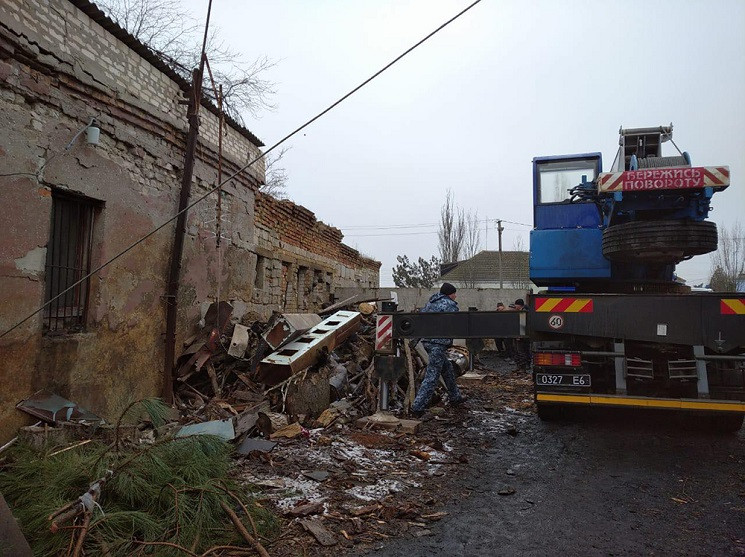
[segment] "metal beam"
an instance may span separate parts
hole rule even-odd
[[[527,312],[522,311],[498,312],[489,312],[473,311],[475,312],[431,313],[393,313],[393,338],[456,338],[460,339],[477,338],[520,338],[526,336],[526,328]]]

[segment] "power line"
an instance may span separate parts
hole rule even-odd
[[[438,231],[424,231],[422,232],[398,232],[390,233],[368,234],[345,234],[344,238],[348,238],[371,237],[396,236],[406,236],[425,235],[438,234]],[[513,228],[503,228],[503,230],[507,230],[514,231],[521,233],[526,233],[530,231]]]
[[[285,142],[333,109],[376,78],[433,36],[456,20],[479,3],[482,0],[476,0],[438,27],[357,86],[300,126],[282,138],[262,154],[248,162],[204,194],[200,196],[180,211],[107,261],[103,263],[78,281],[46,302],[40,307],[12,326],[0,335],[0,339],[17,328],[49,305],[87,280],[178,218],[182,214],[192,208]]]
[[[364,225],[342,226],[337,227],[343,230],[380,230],[416,228],[439,226],[439,223],[435,222],[433,223],[403,224],[375,225]],[[482,219],[475,221],[480,224],[499,221],[500,220],[505,223],[513,224],[532,228],[532,225],[503,219],[489,218],[487,219]]]
[[[345,237],[369,237],[392,236],[406,236],[423,235],[427,235],[438,234],[438,231],[428,231],[424,232],[413,232],[391,233],[369,234],[355,234],[345,235]]]

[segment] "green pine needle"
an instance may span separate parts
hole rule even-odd
[[[229,490],[249,509],[260,535],[270,537],[277,534],[278,523],[275,517],[254,503],[248,491],[229,480],[231,446],[218,438],[209,435],[160,440],[149,446],[111,451],[96,441],[52,456],[22,445],[8,451],[8,462],[0,471],[0,490],[11,507],[36,555],[55,555],[66,550],[75,529],[62,529],[56,534],[50,533],[48,516],[87,491],[90,484],[112,469],[113,475],[103,488],[98,508],[94,512],[84,546],[85,553],[91,555],[127,555],[142,548],[141,541],[167,541],[199,553],[217,545],[240,545],[244,543],[230,523],[221,506],[223,502],[243,514]],[[179,549],[157,546],[157,551],[151,547],[146,553],[161,555],[184,555]],[[153,417],[157,415],[158,404],[154,403],[147,412]]]

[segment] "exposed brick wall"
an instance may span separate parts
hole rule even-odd
[[[351,268],[360,268],[377,273],[380,267],[379,262],[363,256],[356,250],[342,243],[343,235],[340,230],[317,220],[313,212],[288,200],[278,200],[266,195],[260,194],[256,196],[255,213],[256,223],[276,233],[279,240],[288,244],[304,249],[311,253],[327,257],[339,262]]]
[[[46,262],[54,191],[63,191],[97,201],[91,260],[94,267],[117,254],[174,215],[178,203],[187,127],[182,87],[67,0],[0,0],[0,197],[5,216],[0,243],[0,333],[34,311],[45,300]],[[111,420],[132,400],[161,393],[166,283],[174,230],[170,223],[92,278],[84,332],[44,337],[41,312],[0,340],[5,380],[0,395],[0,442],[10,437],[25,418],[13,408],[16,402],[42,388],[50,389]],[[377,265],[342,244],[340,232],[315,221],[312,212],[296,206],[286,217],[303,224],[255,223],[255,194],[265,175],[261,162],[223,186],[223,243],[219,253],[215,245],[215,194],[189,210],[178,305],[177,346],[195,331],[201,310],[218,296],[233,303],[237,317],[252,309],[266,316],[273,310],[315,310],[333,298],[336,286],[377,284]],[[200,110],[201,127],[193,178],[192,201],[212,188],[217,176],[217,118],[207,110]],[[224,136],[223,169],[227,176],[261,153],[248,131],[229,127]],[[98,146],[87,145],[83,135],[70,141],[94,117],[98,120],[102,135]],[[311,231],[299,236],[297,226]]]
[[[14,0],[0,2],[0,20],[23,37],[36,52],[38,62],[56,67],[82,83],[105,92],[114,91],[116,97],[125,103],[142,109],[152,116],[182,131],[186,130],[186,107],[181,102],[185,97],[180,85],[141,57],[128,46],[105,30],[68,0]],[[241,165],[261,154],[259,147],[235,130],[229,128],[223,138],[223,154]],[[218,117],[204,109],[201,113],[200,141],[216,148],[218,141]],[[256,180],[263,181],[264,166],[263,159],[247,170]]]
[[[279,200],[257,192],[255,207],[257,253],[263,255],[259,265],[265,268],[266,275],[261,287],[255,290],[254,297],[257,302],[276,304],[289,311],[304,311],[315,310],[338,297],[335,290],[340,287],[350,287],[375,288],[379,283],[379,273],[380,263],[364,256],[352,248],[342,243],[343,235],[340,230],[318,221],[313,212],[288,200]]]

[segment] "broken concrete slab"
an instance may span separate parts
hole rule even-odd
[[[457,382],[462,384],[473,383],[480,383],[484,381],[487,375],[480,374],[473,372],[467,372],[457,378]]]
[[[285,438],[292,439],[302,434],[305,429],[298,423],[293,423],[282,428],[276,431],[270,435],[270,439]]]
[[[276,412],[266,412],[265,414],[269,420],[272,429],[271,433],[279,430],[289,425],[289,419],[287,415],[282,413]]]
[[[262,334],[262,337],[272,350],[276,350],[298,337],[313,327],[319,324],[322,320],[320,316],[316,314],[283,314],[275,313],[270,319],[265,330]]]
[[[330,474],[328,471],[322,470],[316,470],[312,471],[306,471],[302,472],[303,476],[308,477],[308,478],[318,482],[322,482],[328,478]]]
[[[370,416],[366,416],[358,419],[355,424],[358,428],[369,429],[382,429],[396,431],[408,434],[415,434],[418,430],[421,422],[417,420],[401,419],[394,422],[379,422],[372,420]]]
[[[328,408],[322,412],[316,420],[314,426],[317,427],[325,428],[332,424],[336,420],[340,414],[340,411],[334,408]]]
[[[237,450],[237,453],[243,455],[247,455],[254,451],[263,453],[270,452],[277,444],[277,443],[258,438],[253,438],[247,437],[240,445]]]
[[[257,371],[258,380],[268,385],[275,385],[287,379],[292,375],[307,368],[317,362],[323,353],[329,353],[349,336],[358,329],[361,317],[360,312],[338,311],[293,341],[285,345],[262,360],[259,364]]]

